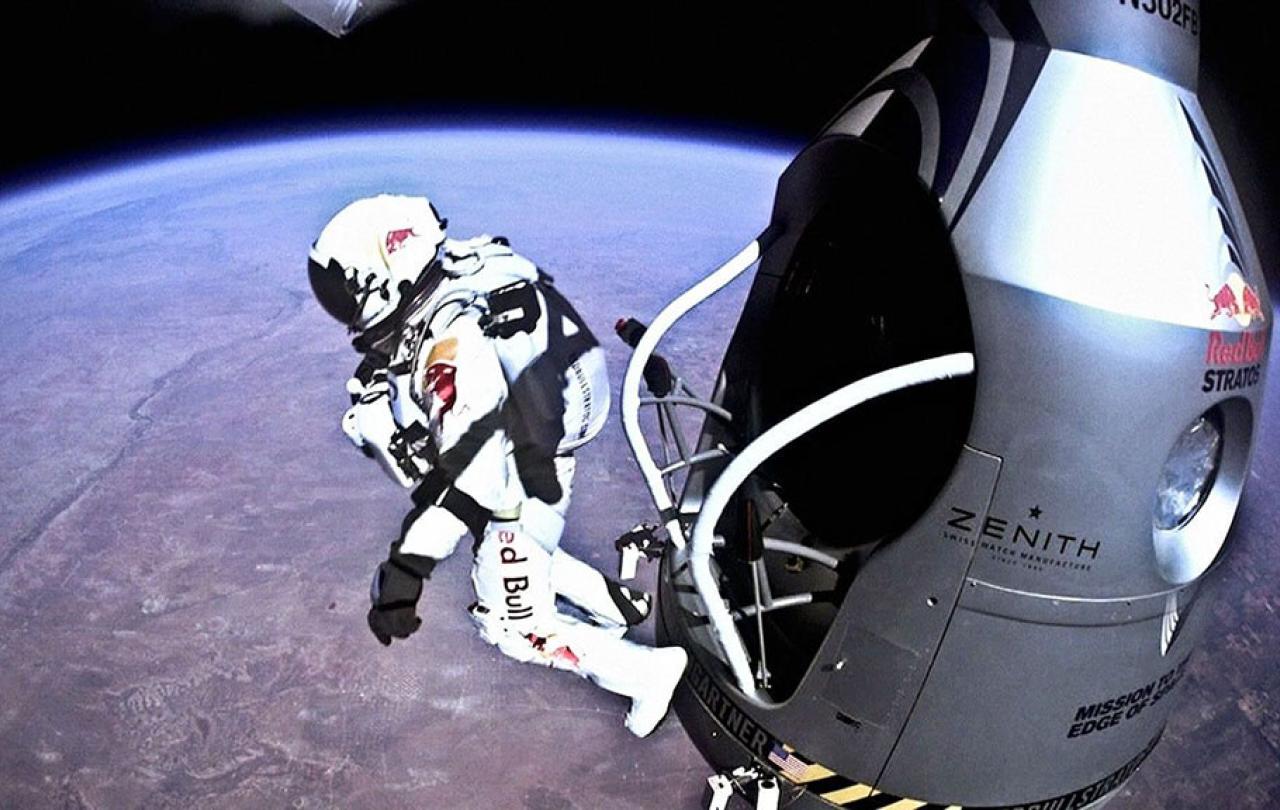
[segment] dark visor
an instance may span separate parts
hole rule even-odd
[[[326,267],[313,259],[308,258],[308,273],[313,293],[325,311],[331,316],[345,325],[351,325],[357,314],[357,301],[347,286],[343,269],[336,259],[331,259]]]

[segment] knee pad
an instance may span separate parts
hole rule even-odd
[[[540,500],[531,498],[522,502],[519,522],[520,530],[530,537],[549,554],[553,553],[558,546],[565,526],[565,519],[562,512]]]

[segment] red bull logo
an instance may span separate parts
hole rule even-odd
[[[404,229],[399,229],[388,232],[385,238],[386,253],[389,255],[394,253],[402,247],[408,238],[417,236],[411,227]]]
[[[1232,318],[1242,327],[1247,327],[1256,320],[1261,323],[1267,320],[1257,289],[1245,282],[1239,273],[1232,272],[1227,279],[1216,291],[1206,285],[1206,292],[1211,308],[1210,321],[1224,316]]]
[[[1254,387],[1261,382],[1264,357],[1267,345],[1267,332],[1263,330],[1253,330],[1239,333],[1210,332],[1205,361],[1210,368],[1204,371],[1201,389],[1202,393],[1222,393],[1240,391]]]
[[[1205,360],[1209,366],[1236,366],[1260,363],[1266,350],[1266,333],[1262,331],[1252,331],[1233,336],[1220,332],[1210,332]]]
[[[1243,289],[1241,305],[1244,314],[1262,322],[1266,321],[1260,299],[1255,289],[1246,284]]]
[[[1225,282],[1219,290],[1210,296],[1210,301],[1213,306],[1213,311],[1210,317],[1213,321],[1223,315],[1234,317],[1240,310],[1235,294]]]
[[[430,417],[434,419],[451,410],[456,400],[456,367],[445,363],[434,363],[427,368],[423,380],[423,389],[431,394]],[[511,542],[508,538],[501,542]]]

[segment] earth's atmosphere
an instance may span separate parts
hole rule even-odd
[[[528,808],[532,810],[699,807],[708,770],[673,716],[648,740],[635,740],[621,725],[627,702],[568,674],[511,662],[476,637],[463,609],[472,600],[465,549],[439,568],[423,593],[424,628],[408,642],[382,649],[365,628],[369,579],[408,506],[407,496],[345,441],[337,425],[347,400],[342,385],[357,361],[342,330],[312,302],[305,272],[306,249],[328,217],[351,199],[384,191],[430,195],[457,236],[497,232],[551,273],[607,347],[615,392],[628,354],[610,331],[619,315],[650,318],[668,299],[747,242],[767,221],[774,186],[791,153],[712,142],[581,131],[431,130],[382,132],[253,144],[104,170],[0,197],[0,375],[0,416],[7,428],[0,465],[0,807],[155,807]],[[1277,672],[1280,466],[1272,395],[1232,558],[1223,566],[1212,634],[1193,662],[1166,738],[1112,808],[1274,807],[1280,800],[1280,715]],[[565,547],[605,570],[614,568],[613,537],[652,511],[616,421],[581,453]],[[741,281],[694,325],[678,327],[663,349],[689,371],[713,372],[746,290]],[[632,636],[651,641],[651,622]]]

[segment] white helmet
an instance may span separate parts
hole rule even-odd
[[[312,290],[323,308],[352,331],[362,332],[386,320],[395,312],[437,257],[445,238],[446,220],[442,220],[427,198],[383,194],[350,203],[329,220],[310,250],[308,269]]]

